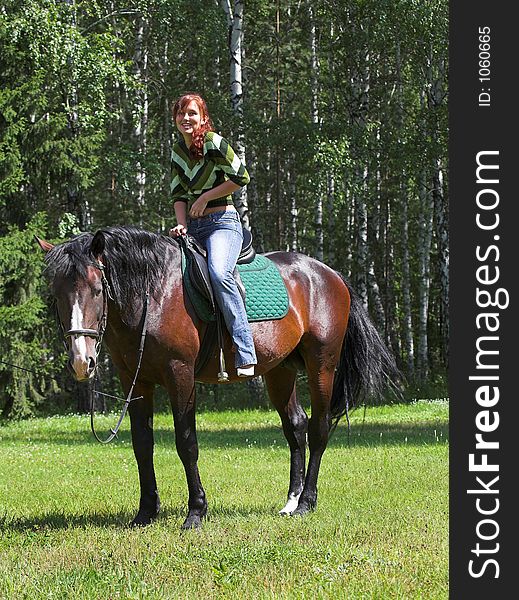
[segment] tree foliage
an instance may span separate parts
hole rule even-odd
[[[171,102],[184,91],[195,90],[206,96],[218,131],[243,147],[252,179],[247,191],[248,217],[259,250],[296,250],[318,257],[350,278],[411,381],[421,384],[447,370],[448,357],[448,171],[447,155],[448,3],[444,0],[400,0],[296,1],[146,0],[6,0],[0,9],[0,185],[2,306],[0,314],[2,356],[17,356],[24,343],[23,359],[37,365],[45,353],[33,336],[41,327],[50,335],[54,324],[42,305],[40,256],[29,240],[38,227],[54,238],[110,224],[129,223],[164,232],[173,224],[173,210],[168,196],[170,151],[174,132],[170,115]],[[49,382],[40,386],[1,370],[13,414],[27,414]],[[242,99],[232,95],[231,64],[238,46],[241,50]],[[50,373],[61,365],[58,354],[47,355]],[[231,11],[239,16],[244,5],[242,26],[232,29]],[[57,388],[64,389],[64,380],[57,378]]]

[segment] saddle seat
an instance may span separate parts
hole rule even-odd
[[[216,311],[216,304],[210,279],[207,262],[207,252],[199,242],[193,236],[187,235],[181,237],[180,242],[186,255],[188,275],[192,284],[198,292],[210,302],[213,311]],[[251,232],[244,228],[242,248],[237,261],[237,265],[248,264],[252,262],[256,256],[256,252],[253,246]],[[239,271],[235,268],[233,274],[237,284],[238,289],[245,303],[246,291],[240,276]]]

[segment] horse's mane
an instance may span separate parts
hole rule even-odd
[[[77,278],[78,276],[85,277],[88,264],[93,260],[89,253],[89,249],[93,236],[91,233],[83,233],[73,238],[54,247],[45,255],[45,261],[47,265],[45,273],[52,283],[56,277],[70,278],[69,277]]]
[[[163,287],[162,279],[173,258],[171,252],[177,252],[179,247],[177,242],[171,238],[150,232],[131,226],[114,226],[99,230],[104,234],[105,246],[103,254],[107,277],[116,303],[121,311],[123,318],[131,318],[141,307],[146,291],[156,297]],[[85,277],[88,265],[92,263],[93,257],[89,251],[94,235],[90,233],[84,233],[54,247],[46,256],[47,273],[52,281],[56,277]]]

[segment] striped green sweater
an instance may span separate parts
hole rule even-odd
[[[181,201],[190,204],[200,196],[203,192],[214,188],[229,179],[241,187],[248,184],[250,180],[247,170],[226,139],[214,132],[208,132],[205,136],[202,159],[194,160],[189,156],[189,152],[183,139],[174,144],[171,157],[171,184],[170,188],[173,202]],[[207,207],[233,205],[232,195],[207,202]]]

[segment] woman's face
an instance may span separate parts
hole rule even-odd
[[[205,121],[200,112],[200,108],[195,100],[191,100],[189,103],[179,110],[176,116],[176,126],[186,141],[191,139],[193,134]]]

